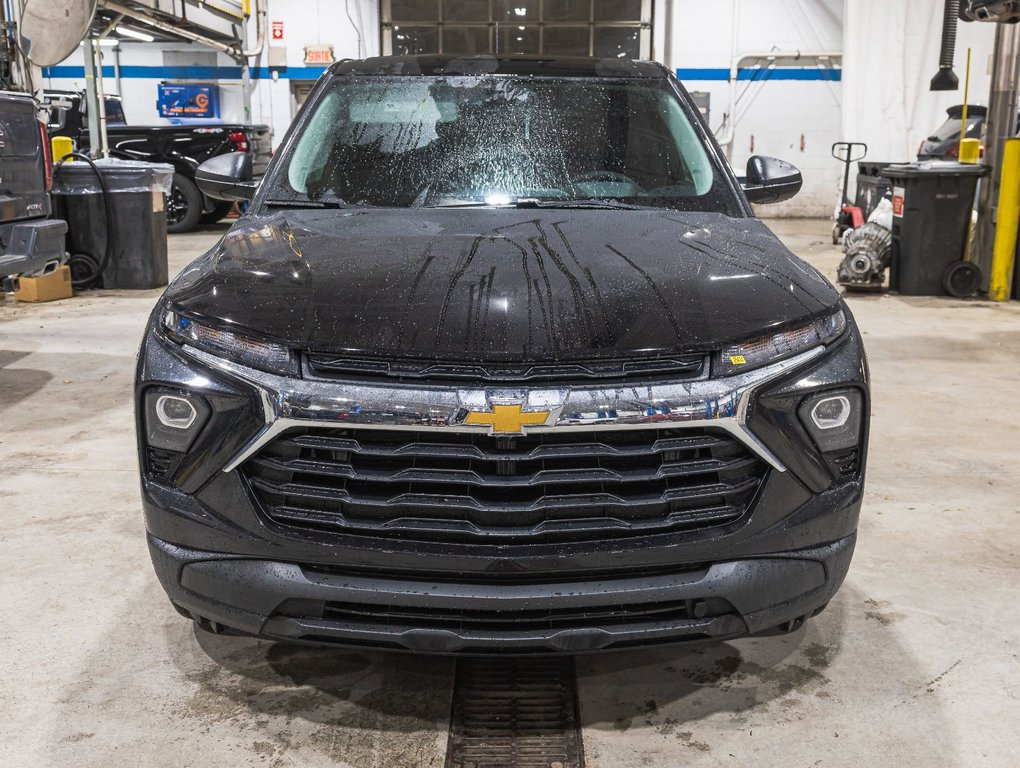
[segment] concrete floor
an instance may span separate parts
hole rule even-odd
[[[576,663],[588,768],[644,766],[944,766],[1012,768],[1020,763],[1016,732],[1020,713],[1020,305],[876,296],[850,299],[866,337],[874,375],[874,415],[869,484],[858,551],[847,583],[828,611],[793,636],[735,642],[698,650],[653,650],[584,658]],[[134,360],[143,324],[159,293],[104,291],[41,306],[0,300],[0,602],[6,612],[0,627],[0,766],[344,766],[386,768],[444,765],[453,667],[451,660],[332,650],[301,650],[268,643],[198,634],[170,608],[150,568],[139,509],[131,398]],[[838,259],[826,222],[780,221],[775,227],[795,250],[833,276]],[[171,238],[172,272],[213,244],[222,229]]]

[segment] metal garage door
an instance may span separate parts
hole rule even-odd
[[[481,54],[488,53],[607,57],[633,59],[651,58],[652,32],[652,0],[381,0],[383,53],[400,55],[438,53],[451,54]]]

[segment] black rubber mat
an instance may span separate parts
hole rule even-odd
[[[573,661],[569,658],[548,657],[538,658],[461,658],[457,665],[446,768],[583,768],[583,750],[578,714]]]

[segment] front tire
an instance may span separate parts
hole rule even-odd
[[[228,215],[234,209],[234,203],[229,201],[215,203],[211,211],[203,214],[200,219],[200,223],[206,225],[216,224]]]
[[[189,232],[195,228],[199,223],[203,213],[204,201],[201,193],[196,185],[191,180],[176,172],[173,176],[172,188],[167,200],[167,232],[173,234]]]

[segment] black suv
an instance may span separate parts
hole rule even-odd
[[[579,652],[793,630],[829,603],[850,567],[863,490],[869,407],[868,376],[860,334],[839,295],[817,271],[792,255],[752,212],[748,201],[787,200],[802,186],[797,169],[774,159],[754,157],[741,183],[732,175],[685,89],[660,65],[619,60],[413,57],[340,62],[323,76],[256,191],[247,154],[207,161],[196,175],[207,194],[253,200],[246,216],[174,281],[150,318],[137,373],[138,442],[146,523],[155,570],[177,610],[207,629],[300,642],[350,644],[428,652]]]

